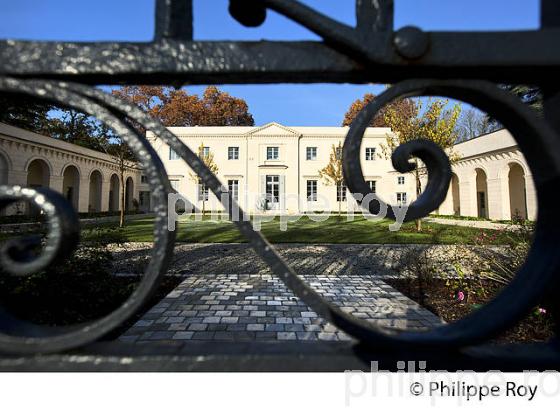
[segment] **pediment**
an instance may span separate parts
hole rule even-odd
[[[298,136],[300,134],[290,128],[277,123],[272,122],[267,124],[252,131],[247,135],[256,136]]]

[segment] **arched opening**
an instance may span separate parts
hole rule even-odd
[[[460,202],[459,180],[456,174],[452,174],[451,184],[452,204],[453,214],[456,215],[461,215]]]
[[[113,174],[110,179],[109,203],[109,211],[114,212],[119,210],[120,192],[120,185],[118,176],[115,174]]]
[[[0,185],[6,185],[8,182],[8,175],[9,167],[7,158],[2,154],[0,152]]]
[[[90,175],[89,190],[89,197],[88,212],[101,212],[101,204],[102,182],[102,175],[98,170],[94,170]]]
[[[126,180],[125,187],[125,210],[131,210],[133,206],[134,190],[134,185],[132,177],[128,177]]]
[[[511,220],[518,219],[524,220],[527,219],[527,205],[526,198],[525,175],[523,168],[519,164],[513,163],[509,165],[509,169],[508,178],[509,190],[510,210]]]
[[[27,186],[34,188],[45,187],[49,187],[50,183],[50,169],[46,161],[39,159],[35,159],[28,164],[27,171]],[[27,207],[27,213],[34,216],[39,215],[41,211],[38,207],[29,204]]]
[[[78,210],[79,206],[79,193],[80,185],[79,187],[80,178],[78,169],[74,165],[70,165],[65,168],[63,175],[63,187],[62,192],[67,201],[71,203],[76,211]]]
[[[50,183],[50,170],[48,165],[45,160],[39,159],[34,159],[29,165],[27,171],[27,185],[34,188],[41,187],[49,187]]]
[[[488,218],[488,202],[487,181],[487,177],[485,172],[481,169],[476,169],[476,184],[477,206],[477,213],[478,217],[484,218]]]

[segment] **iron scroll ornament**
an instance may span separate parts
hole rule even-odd
[[[94,321],[76,325],[53,327],[35,324],[18,319],[0,308],[0,352],[12,354],[26,354],[58,352],[92,343],[116,328],[136,313],[154,292],[166,271],[173,249],[175,232],[167,229],[168,214],[167,195],[171,190],[164,167],[145,137],[140,135],[123,121],[123,112],[116,112],[79,92],[71,87],[63,84],[46,81],[30,81],[0,77],[0,92],[14,94],[23,94],[57,103],[86,113],[97,118],[122,136],[144,168],[155,204],[154,245],[148,265],[140,282],[126,301],[118,308],[106,316]],[[71,204],[54,191],[47,189],[26,191],[17,187],[0,186],[0,203],[4,206],[15,200],[44,203],[50,221],[59,221],[68,217],[67,223],[74,222],[73,226],[59,223],[50,223],[46,242],[48,246],[38,255],[36,260],[28,261],[26,274],[42,269],[47,261],[52,262],[61,258],[51,258],[51,255],[67,256],[63,248],[73,249],[77,235],[77,217]],[[9,272],[13,271],[14,261],[5,254],[0,254],[0,265]],[[23,238],[11,240],[11,249],[17,249],[18,242],[24,247],[28,239]]]
[[[533,244],[524,263],[508,286],[492,301],[459,321],[423,333],[404,332],[392,337],[392,345],[412,342],[416,345],[441,346],[464,346],[488,340],[511,327],[545,297],[548,289],[554,289],[558,283],[558,270],[560,266],[560,245],[557,240],[560,224],[554,210],[559,198],[557,187],[560,182],[560,159],[557,134],[529,108],[512,95],[489,82],[465,80],[409,80],[394,85],[367,105],[358,115],[351,125],[343,147],[343,171],[345,182],[352,193],[376,198],[362,204],[370,214],[377,214],[382,207],[388,208],[387,218],[396,219],[393,210],[371,191],[364,178],[359,157],[361,142],[366,128],[381,108],[393,101],[402,98],[438,95],[467,102],[486,112],[501,122],[511,133],[525,157],[532,172],[538,199],[538,215]],[[424,192],[408,207],[405,222],[426,216],[444,201],[451,177],[449,162],[442,150],[430,141],[420,139],[399,146],[392,155],[393,166],[400,172],[407,172],[414,169],[414,164],[408,162],[411,156],[415,155],[422,159],[428,171],[428,183]]]
[[[0,210],[20,201],[32,204],[43,212],[46,217],[48,234],[42,244],[41,235],[32,235],[24,237],[20,237],[6,241],[0,248],[0,266],[7,273],[17,276],[25,276],[43,269],[52,264],[55,265],[70,256],[76,248],[79,238],[79,221],[73,208],[63,196],[57,192],[49,189],[14,186],[0,186]],[[42,247],[41,253],[37,254],[35,249]]]
[[[351,127],[344,148],[345,177],[351,191],[369,193],[362,175],[356,173],[354,152],[358,152],[364,126],[380,107],[394,98],[415,95],[438,94],[460,99],[472,103],[494,115],[510,129],[526,156],[535,178],[540,211],[534,244],[525,264],[511,284],[491,303],[460,321],[425,332],[411,332],[382,328],[348,314],[326,300],[299,277],[260,233],[255,231],[245,214],[228,193],[227,200],[232,205],[226,208],[231,215],[237,213],[237,226],[259,255],[293,292],[323,318],[368,346],[399,347],[459,347],[486,340],[512,325],[531,307],[538,301],[554,280],[560,257],[554,236],[560,224],[554,221],[551,202],[556,199],[553,188],[559,181],[560,160],[555,150],[543,149],[555,145],[555,135],[546,125],[519,102],[492,84],[482,82],[460,81],[409,81],[395,85],[361,113]],[[161,162],[143,135],[136,134],[122,119],[128,118],[151,130],[177,153],[191,167],[219,199],[228,191],[193,152],[159,122],[151,118],[137,107],[96,89],[77,84],[19,80],[3,78],[0,82],[0,91],[15,93],[19,92],[60,102],[93,115],[123,135],[145,168],[151,188],[156,195],[156,222],[154,228],[154,247],[151,261],[138,288],[124,305],[103,319],[65,331],[47,329],[26,323],[18,323],[19,330],[24,329],[24,336],[13,335],[9,328],[14,324],[1,316],[0,350],[11,353],[32,353],[61,351],[93,342],[129,318],[143,303],[165,273],[172,250],[174,234],[167,230],[167,195],[170,191],[169,183]],[[435,203],[419,198],[417,215],[425,214]],[[441,190],[449,185],[437,177],[427,184]],[[404,161],[405,146],[396,157],[397,164]],[[428,150],[422,159],[429,164],[432,150]],[[409,150],[410,155],[423,151]]]

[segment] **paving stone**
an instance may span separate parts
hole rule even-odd
[[[193,340],[212,340],[214,337],[215,332],[203,331],[199,331],[201,332],[194,332],[194,333],[192,337]]]
[[[187,340],[192,338],[194,334],[194,332],[190,331],[178,331],[173,335],[173,339],[180,340]]]
[[[278,332],[277,335],[277,339],[280,340],[295,340],[297,339],[296,334],[295,332]]]
[[[203,331],[207,330],[207,326],[209,326],[205,323],[200,323],[202,324],[190,324],[188,329],[190,330],[188,331]]]
[[[252,311],[251,313],[250,311],[250,316],[258,317],[262,317],[266,316],[266,312],[264,311]]]
[[[221,318],[219,317],[205,317],[202,321],[202,323],[207,323],[205,324],[212,323],[220,323]]]
[[[222,317],[221,319],[221,323],[232,324],[237,323],[239,319],[238,317]]]
[[[168,317],[166,321],[166,323],[173,324],[178,324],[183,322],[184,321],[184,317],[172,316],[174,317]]]
[[[142,343],[152,340],[172,340],[176,335],[183,335],[183,340],[189,340],[188,336],[191,332],[192,340],[316,340],[353,340],[349,336],[321,318],[288,290],[279,278],[269,273],[266,267],[246,244],[181,245],[175,248],[176,259],[181,261],[181,267],[171,266],[170,272],[189,272],[184,281],[163,300],[154,306],[120,338],[129,342]],[[407,327],[420,330],[440,324],[439,318],[395,290],[380,279],[395,267],[398,253],[411,247],[398,245],[279,245],[279,252],[285,255],[304,280],[320,294],[340,307],[343,311],[368,321],[391,327]],[[180,258],[189,252],[197,252],[198,258]],[[116,260],[125,264],[126,258],[117,257]]]
[[[187,326],[190,326],[187,324],[171,324],[170,326],[169,324],[168,330],[173,331],[182,331],[186,330]]]
[[[304,331],[304,325],[298,324],[286,324],[285,326],[285,330],[293,332]]]
[[[280,324],[267,324],[265,327],[265,331],[269,331],[282,332],[284,329],[284,325]]]
[[[151,340],[162,340],[171,339],[173,336],[175,332],[169,331],[154,331],[149,338]]]
[[[139,320],[133,325],[136,327],[146,327],[151,326],[154,322],[154,320]]]
[[[234,339],[234,335],[232,332],[224,331],[216,331],[214,334],[214,340],[229,341],[233,341]]]

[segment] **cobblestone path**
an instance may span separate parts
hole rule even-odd
[[[265,265],[246,244],[213,244],[209,245],[177,245],[170,273],[184,275],[185,279],[180,285],[150,310],[121,337],[121,341],[136,342],[171,340],[241,341],[256,340],[349,340],[350,337],[319,317],[288,290],[281,280],[272,275]],[[395,275],[395,264],[399,253],[409,248],[399,246],[353,245],[279,245],[278,249],[311,286],[325,297],[353,315],[383,325],[401,328],[422,329],[440,324],[440,319],[385,283],[381,278]],[[122,261],[122,268],[134,266],[130,261],[140,261],[147,256],[146,245],[133,244]]]

